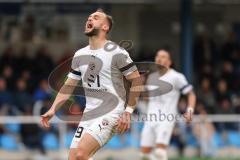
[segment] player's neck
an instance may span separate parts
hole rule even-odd
[[[104,37],[98,36],[91,36],[93,37],[89,37],[89,41],[90,49],[94,50],[98,49],[103,48],[105,44],[107,41],[108,40]]]
[[[171,70],[171,68],[169,67],[164,66],[166,67],[162,68],[159,68],[159,73],[161,74],[165,74]]]

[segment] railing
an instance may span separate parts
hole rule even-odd
[[[238,114],[228,115],[221,115],[217,114],[219,115],[209,115],[205,116],[195,115],[192,123],[198,123],[202,124],[206,122],[240,122],[240,119]],[[12,124],[16,123],[23,124],[39,124],[40,126],[40,116],[0,116],[0,124]],[[64,138],[67,132],[67,124],[72,123],[74,123],[61,120],[56,116],[50,121],[50,123],[58,124],[59,136],[59,144],[60,148],[58,149],[66,149],[65,145],[64,147],[65,142],[65,138]],[[203,127],[201,127],[201,131],[200,135],[202,135],[206,133],[208,131]],[[136,131],[133,131],[132,134],[139,134],[140,136],[140,133],[136,133]],[[137,122],[133,123],[131,124],[133,125],[137,123]],[[79,123],[77,122],[75,122],[75,123]],[[203,148],[200,149],[203,150]]]

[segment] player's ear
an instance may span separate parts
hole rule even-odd
[[[109,28],[109,26],[105,24],[102,26],[102,28],[103,30],[107,32],[108,32]]]

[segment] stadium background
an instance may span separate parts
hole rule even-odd
[[[135,45],[128,51],[134,61],[153,61],[157,48],[166,47],[172,51],[176,69],[183,72],[194,85],[198,100],[196,114],[202,116],[196,116],[197,121],[190,125],[178,123],[174,131],[169,154],[172,159],[179,159],[183,157],[190,159],[240,159],[240,126],[239,122],[240,104],[240,45],[240,21],[239,17],[240,7],[240,1],[236,0],[143,0],[116,0],[90,1],[78,0],[45,1],[35,0],[23,1],[19,0],[7,1],[2,0],[0,4],[0,160],[15,159],[66,159],[69,147],[76,125],[56,122],[50,130],[45,130],[39,126],[39,118],[31,117],[39,112],[44,112],[51,104],[54,93],[49,87],[47,79],[50,73],[56,66],[72,56],[77,49],[87,44],[87,37],[83,35],[84,26],[87,16],[98,8],[102,8],[114,18],[115,22],[113,30],[110,35],[111,39],[118,43],[122,40],[131,40]],[[128,160],[138,159],[139,139],[142,123],[133,123],[131,131],[121,136],[117,135],[98,154],[96,159]],[[79,113],[83,99],[76,98],[73,108]],[[179,111],[183,112],[187,102],[183,96],[179,102]],[[68,71],[68,65],[64,71]]]

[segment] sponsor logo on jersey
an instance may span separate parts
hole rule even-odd
[[[102,121],[102,125],[105,126],[106,126],[110,123],[109,122],[107,119],[103,119]]]

